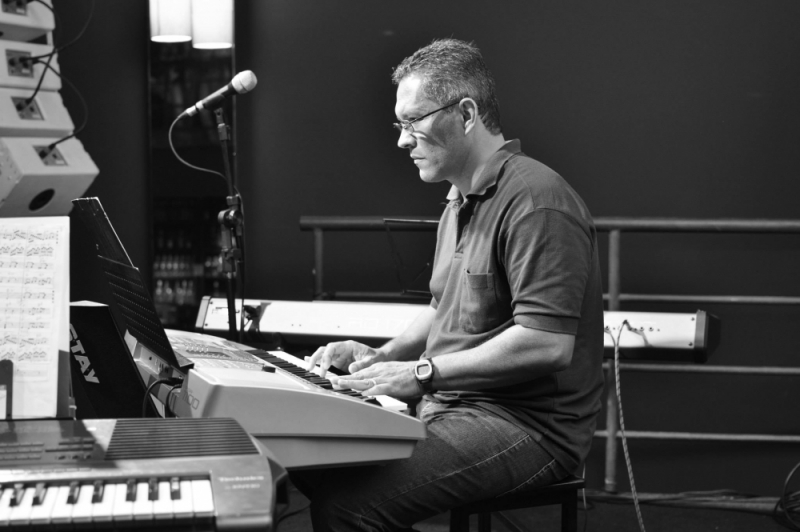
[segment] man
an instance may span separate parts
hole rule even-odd
[[[312,519],[315,531],[398,530],[462,504],[554,482],[578,470],[589,449],[602,388],[603,307],[596,235],[588,210],[577,194],[557,173],[521,153],[519,141],[504,141],[493,79],[476,47],[456,39],[435,41],[404,60],[392,73],[397,89],[398,147],[407,148],[423,182],[448,181],[453,185],[440,223],[431,283],[432,301],[407,330],[378,350],[352,341],[328,344],[313,354],[308,367],[318,363],[325,372],[331,365],[351,371],[337,383],[373,396],[383,394],[405,399],[424,396],[419,413],[429,432],[409,459],[376,466],[329,470],[303,482],[312,499]]]

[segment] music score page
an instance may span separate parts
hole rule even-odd
[[[41,217],[36,218],[0,218],[0,323],[2,330],[0,341],[0,360],[9,359],[14,365],[12,404],[13,418],[34,417],[56,417],[58,385],[58,350],[69,351],[69,217]]]

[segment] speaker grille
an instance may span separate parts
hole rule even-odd
[[[249,436],[235,420],[223,418],[203,419],[120,419],[116,423],[105,459],[107,460],[172,458],[251,454],[258,454],[258,450]]]

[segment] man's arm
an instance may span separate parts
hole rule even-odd
[[[474,348],[465,351],[441,355],[433,359],[435,369],[432,385],[435,390],[474,390],[512,385],[566,369],[571,362],[575,337],[569,334],[551,332],[514,325],[497,336]]]
[[[565,369],[571,362],[575,336],[568,334],[556,333],[514,325],[497,336],[477,347],[464,351],[436,356],[433,360],[435,369],[432,385],[435,390],[475,390],[505,386],[527,381]],[[413,374],[414,362],[377,362],[340,380],[342,385],[364,391],[371,395],[386,395],[402,398],[414,397],[423,394]]]

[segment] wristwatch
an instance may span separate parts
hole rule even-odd
[[[414,375],[426,393],[430,393],[434,392],[432,384],[434,373],[434,367],[431,358],[422,358],[414,365]]]

